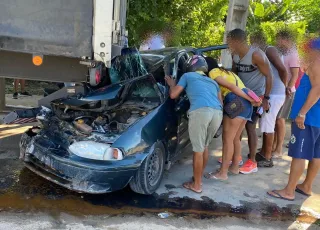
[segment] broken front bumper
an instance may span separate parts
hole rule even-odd
[[[126,187],[139,168],[140,164],[136,161],[132,161],[132,159],[112,162],[104,162],[106,163],[97,165],[93,160],[92,164],[75,161],[62,157],[56,155],[49,150],[42,147],[33,142],[31,137],[22,138],[20,145],[20,157],[24,162],[26,167],[40,176],[54,183],[74,191],[82,193],[101,194],[115,191]],[[30,149],[31,143],[33,147]]]

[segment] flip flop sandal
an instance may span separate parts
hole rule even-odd
[[[305,196],[310,197],[311,195],[312,194],[308,194],[301,190],[302,189],[296,188],[295,191],[296,192]]]
[[[292,199],[286,198],[282,196],[277,192],[275,191],[277,190],[271,190],[273,191],[271,192],[275,194],[270,194],[272,193],[267,192],[268,195],[274,198],[285,200],[289,201],[293,201],[296,199]]]
[[[189,190],[195,193],[200,194],[202,193],[202,190],[196,190],[193,188],[192,187],[192,183],[190,182],[185,182],[183,185],[184,188]]]
[[[213,175],[216,173],[212,172],[208,172],[210,173],[207,173],[204,175],[206,179],[218,180],[219,181],[224,181],[228,180],[228,178],[226,179],[220,179]]]

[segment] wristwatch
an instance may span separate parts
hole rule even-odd
[[[270,96],[263,95],[265,96],[263,97],[267,100],[270,100]]]
[[[298,113],[298,117],[305,118],[307,116],[300,113]]]

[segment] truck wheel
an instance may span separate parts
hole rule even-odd
[[[154,193],[159,186],[163,177],[164,172],[165,156],[165,149],[162,143],[155,143],[153,152],[149,154],[142,164],[134,177],[130,182],[130,186],[133,191],[137,193],[144,194],[148,195]]]

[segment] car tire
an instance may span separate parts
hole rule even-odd
[[[153,194],[160,185],[163,177],[166,155],[165,149],[162,143],[156,142],[152,151],[143,162],[134,177],[130,182],[130,187],[134,192],[147,195]]]

